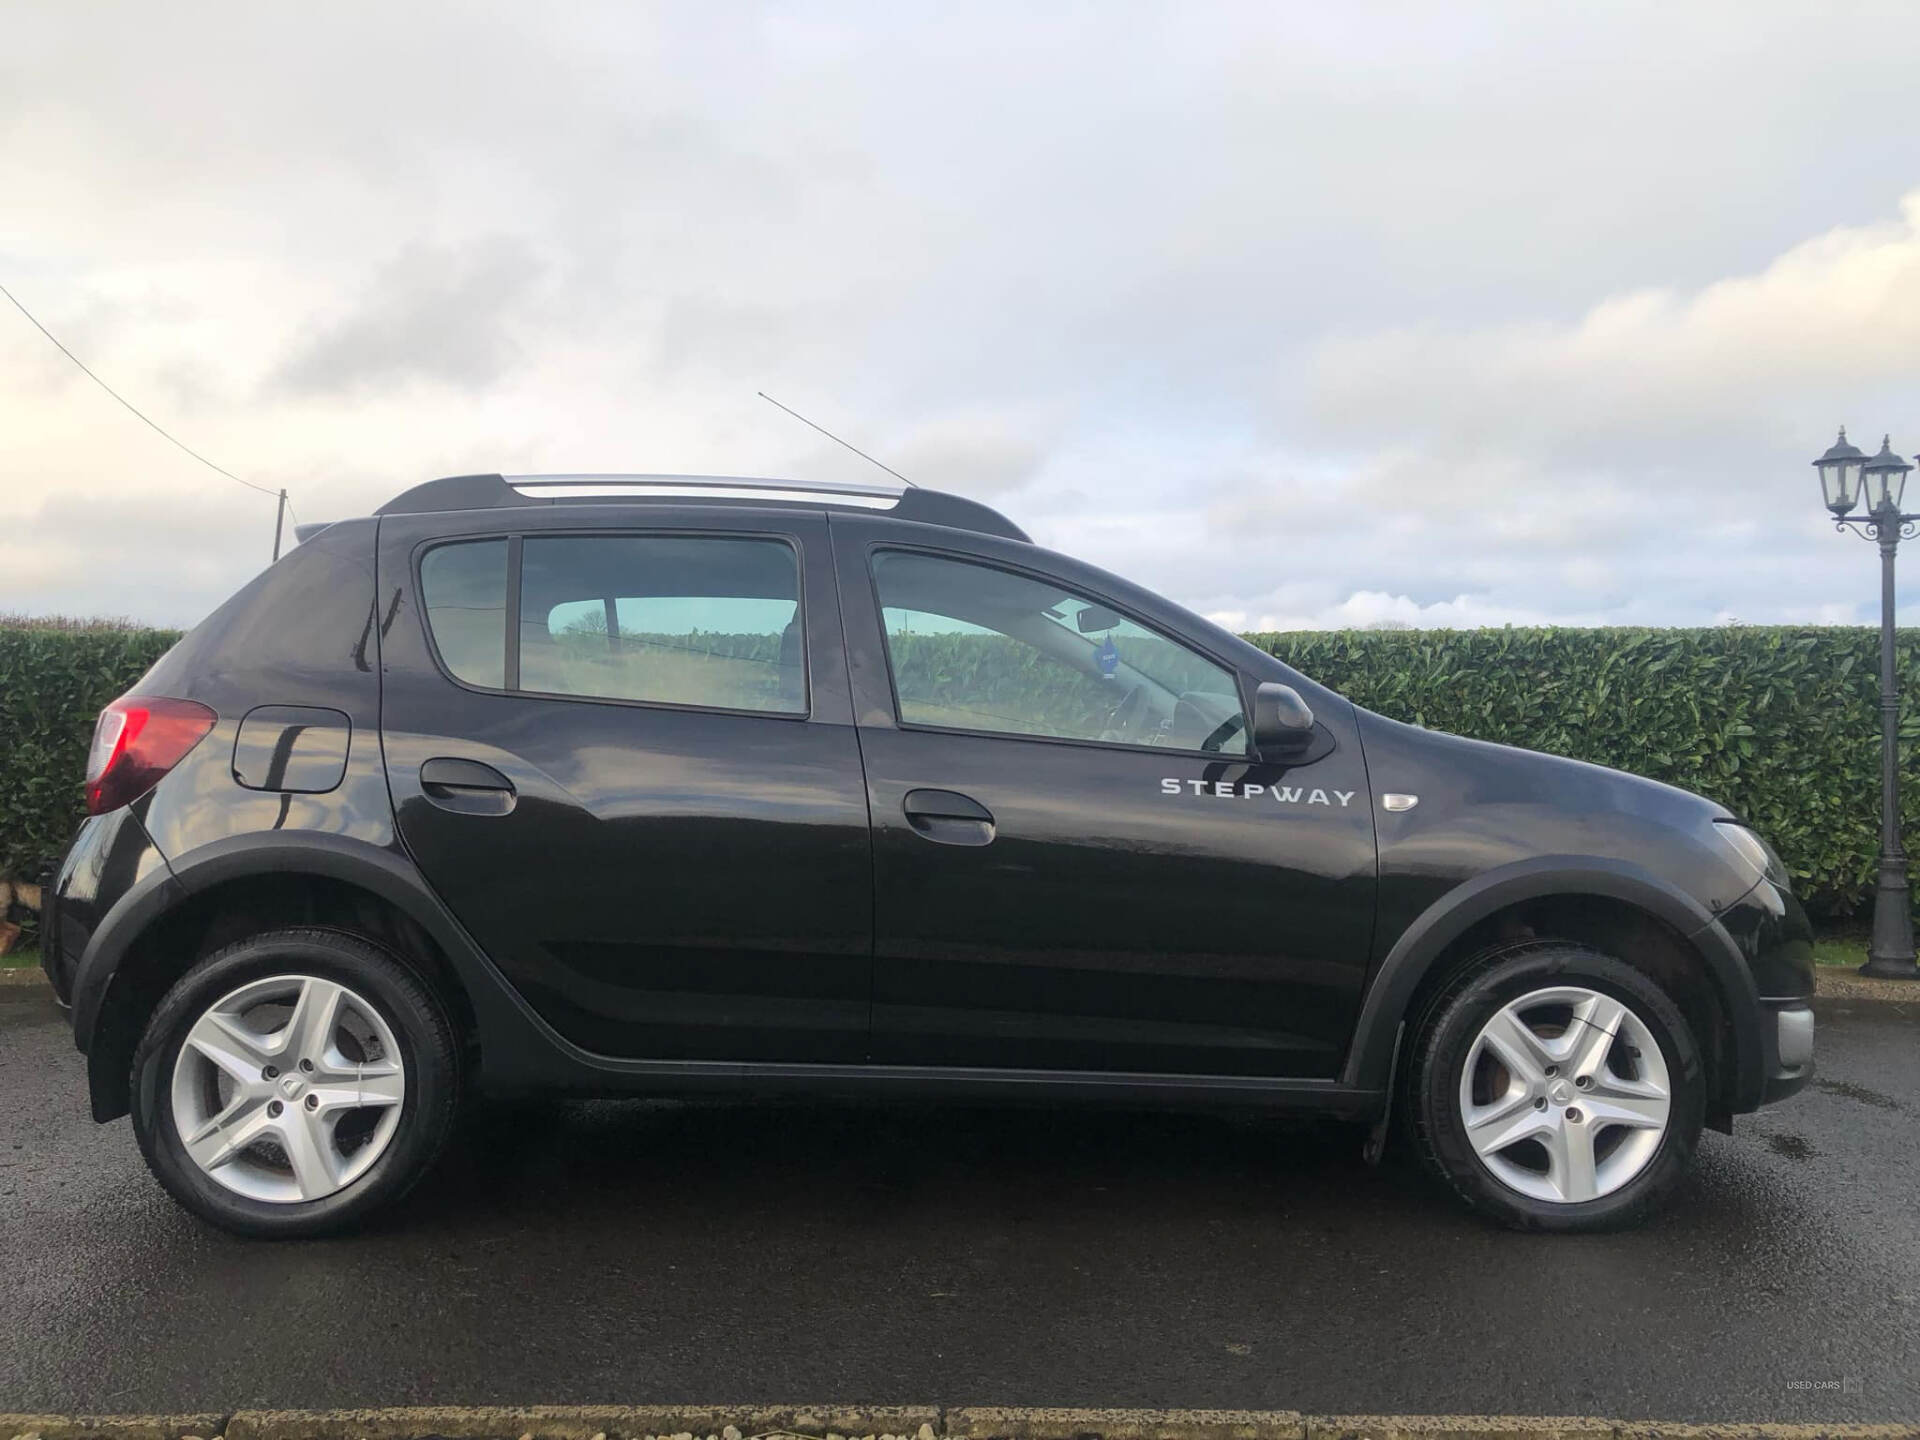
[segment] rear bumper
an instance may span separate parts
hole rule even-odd
[[[59,920],[60,908],[57,903],[58,881],[61,867],[57,864],[47,867],[37,878],[42,896],[40,916],[40,948],[41,967],[54,989],[57,1000],[64,1006],[70,1004],[71,970],[63,963],[59,940]]]
[[[130,897],[169,880],[167,866],[140,819],[137,805],[86,819],[76,833],[44,902],[46,936],[41,960],[60,1002],[72,1007],[76,1042],[83,1051],[87,1048],[105,981],[88,986],[83,965],[98,933]]]
[[[41,965],[61,1005],[71,1007],[74,974],[90,933],[90,922],[97,898],[97,887],[82,884],[76,892],[75,881],[78,874],[94,871],[93,860],[102,828],[98,816],[84,820],[44,887],[41,921]]]

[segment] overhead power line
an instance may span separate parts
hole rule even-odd
[[[179,440],[111,387],[41,323],[4,285],[0,285],[0,293],[50,342],[103,390],[136,417],[179,449],[214,472],[247,488],[276,499],[283,499],[285,491],[277,491],[244,479],[216,464]]]

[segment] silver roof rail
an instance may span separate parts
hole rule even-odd
[[[377,509],[376,515],[417,514],[587,502],[675,500],[797,504],[828,509],[849,508],[888,512],[888,518],[960,529],[1027,542],[1028,535],[1004,516],[978,502],[921,487],[720,476],[621,474],[563,474],[527,475],[475,474],[440,478],[415,485]]]
[[[903,485],[843,483],[751,477],[650,474],[579,473],[573,474],[506,475],[501,479],[516,492],[531,498],[567,499],[615,497],[637,493],[646,497],[831,501],[863,508],[888,509],[898,504],[905,490]]]

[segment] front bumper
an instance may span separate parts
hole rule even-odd
[[[1743,1113],[1787,1098],[1804,1088],[1814,1075],[1812,999],[1815,987],[1811,928],[1797,899],[1789,892],[1764,879],[1717,916],[1719,924],[1738,951],[1756,992],[1750,1010],[1757,1032],[1743,1076],[1724,1093],[1730,1113]]]
[[[1804,998],[1762,1000],[1762,1037],[1765,1050],[1765,1078],[1760,1104],[1771,1104],[1787,1098],[1804,1088],[1814,1075],[1815,1016],[1810,1003]]]

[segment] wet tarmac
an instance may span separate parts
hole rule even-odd
[[[277,1245],[229,1239],[180,1213],[145,1173],[126,1122],[97,1127],[86,1117],[83,1063],[44,991],[0,990],[0,1410],[132,1411],[453,1403],[811,1402],[1246,1407],[1352,1412],[1597,1414],[1668,1419],[1920,1420],[1920,1023],[1865,1004],[1823,1015],[1817,1087],[1704,1143],[1701,1161],[1674,1210],[1637,1233],[1569,1239],[1511,1235],[1466,1216],[1407,1168],[1365,1168],[1355,1133],[1258,1117],[1071,1110],[581,1102],[480,1107],[441,1169],[384,1222],[347,1238]]]

